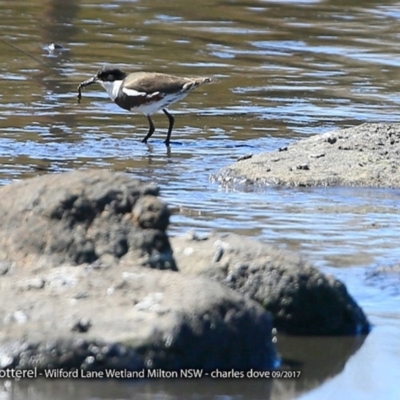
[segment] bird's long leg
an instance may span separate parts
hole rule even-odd
[[[168,118],[169,120],[169,126],[168,130],[167,137],[164,143],[165,143],[168,148],[170,145],[170,140],[171,134],[174,124],[174,117],[166,111],[166,109],[161,110],[163,111]]]
[[[155,130],[155,128],[152,120],[150,116],[151,115],[147,115],[147,118],[149,122],[149,130],[147,134],[143,140],[142,141],[143,143],[147,143],[147,140],[151,137]]]

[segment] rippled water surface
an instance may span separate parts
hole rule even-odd
[[[297,348],[308,349],[309,377],[301,382],[241,382],[229,383],[195,384],[199,398],[274,398],[296,398],[302,394],[306,399],[335,398],[346,393],[353,399],[394,398],[400,378],[400,306],[399,279],[395,275],[372,280],[369,272],[379,265],[389,266],[399,262],[400,190],[341,188],[269,188],[256,190],[224,189],[212,178],[220,169],[246,154],[273,150],[304,137],[367,122],[398,122],[400,107],[399,51],[400,25],[400,2],[396,1],[226,1],[208,0],[201,2],[142,0],[99,1],[99,0],[0,1],[0,72],[0,180],[3,184],[37,175],[81,168],[104,168],[128,173],[160,184],[164,198],[174,211],[170,232],[173,236],[192,229],[202,232],[213,230],[238,232],[301,253],[313,263],[343,280],[376,327],[364,341],[327,340],[314,341],[310,347],[304,338],[296,348],[294,338],[281,338],[282,352]],[[76,101],[76,86],[106,63],[116,64],[128,71],[148,70],[187,76],[212,76],[216,83],[201,87],[170,109],[176,118],[171,152],[167,153],[163,143],[168,122],[163,114],[154,116],[156,132],[148,147],[140,142],[148,130],[146,117],[128,113],[111,103],[101,86],[84,88],[81,104]],[[156,398],[181,399],[191,397],[173,389],[173,383],[131,386],[94,382],[75,384],[72,398]],[[51,386],[46,382],[33,388],[18,384],[12,391],[14,398],[24,397],[29,389],[32,398],[70,398],[60,382]],[[330,345],[348,349],[336,361],[331,354],[328,361],[318,358]],[[64,50],[52,52],[46,48],[52,42],[63,44]],[[321,373],[321,365],[330,365],[325,374]]]

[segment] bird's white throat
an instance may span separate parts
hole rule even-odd
[[[118,80],[111,82],[105,81],[101,81],[99,82],[102,86],[107,92],[112,101],[115,101],[116,97],[117,98],[122,82],[122,80]]]

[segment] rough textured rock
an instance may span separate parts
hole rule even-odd
[[[348,335],[369,332],[369,324],[364,313],[348,293],[343,283],[331,276],[326,275],[301,260],[297,255],[233,234],[218,235],[214,234],[207,238],[198,238],[194,235],[171,239],[175,257],[181,273],[203,275],[226,285],[263,305],[274,316],[274,326],[281,332],[300,335]]]
[[[178,370],[188,368],[239,370],[272,368],[277,360],[272,339],[272,318],[261,306],[224,286],[204,278],[183,276],[175,271],[176,267],[166,230],[169,218],[168,208],[157,197],[157,187],[134,180],[127,175],[101,171],[87,171],[44,176],[0,188],[0,369],[11,368],[29,369],[35,367],[40,371],[50,368],[78,369],[84,371],[115,369],[143,370],[148,369]]]
[[[311,137],[291,144],[286,148],[269,153],[260,154],[251,158],[239,161],[223,170],[217,179],[225,185],[238,184],[250,185],[254,184],[267,185],[315,186],[320,185],[325,186],[340,185],[345,186],[400,187],[400,124],[364,124],[358,127],[335,131]]]
[[[277,359],[271,337],[272,324],[270,315],[256,303],[219,284],[200,277],[189,277],[170,271],[161,271],[140,267],[127,269],[120,265],[99,269],[92,266],[81,268],[67,266],[41,271],[15,271],[0,278],[0,285],[2,305],[0,312],[0,368],[30,368],[37,367],[40,371],[47,368],[77,368],[84,370],[126,369],[139,371],[146,369],[178,370],[184,368],[201,368],[207,370],[235,368],[239,370],[272,368]],[[32,280],[41,281],[40,285],[32,284]]]
[[[163,269],[176,269],[166,231],[169,219],[169,210],[157,197],[159,190],[155,185],[142,183],[124,174],[117,174],[106,171],[93,170],[43,176],[16,183],[0,189],[0,260],[33,265],[59,265],[65,263],[80,264],[98,261],[115,264],[121,261],[127,263],[140,261],[143,265]]]

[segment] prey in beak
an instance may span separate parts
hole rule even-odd
[[[77,88],[78,92],[77,99],[79,104],[82,96],[81,91],[81,89],[84,87],[88,86],[97,82],[98,80],[98,76],[96,73],[96,75],[80,83]]]

